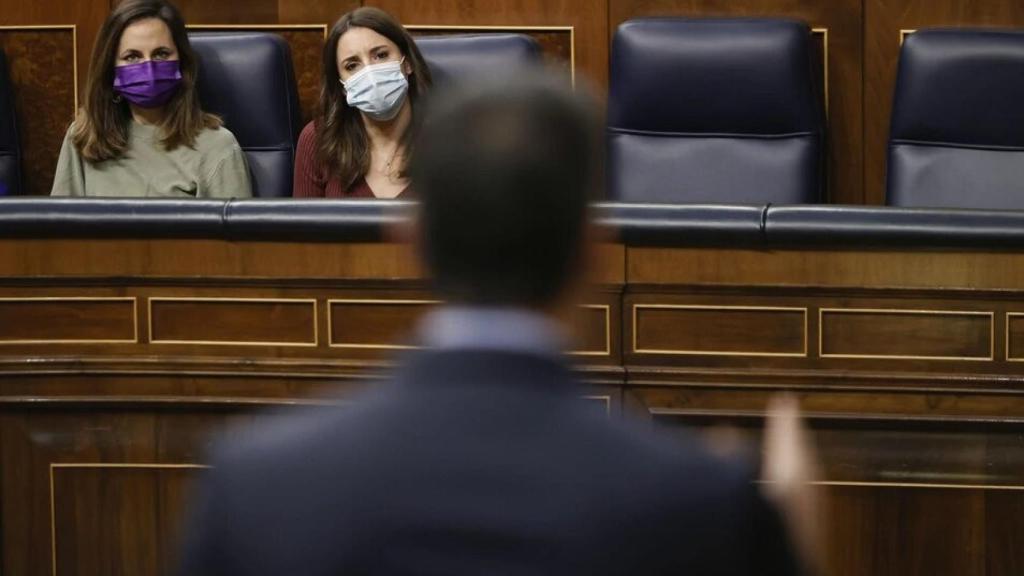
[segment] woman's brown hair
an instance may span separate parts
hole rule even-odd
[[[371,158],[368,137],[359,111],[348,105],[337,65],[337,46],[342,36],[352,27],[368,28],[385,37],[395,44],[412,68],[408,98],[413,112],[413,123],[401,139],[405,152],[400,174],[405,175],[412,149],[413,135],[418,122],[416,111],[417,102],[429,91],[431,84],[430,72],[417,46],[406,30],[385,11],[371,7],[362,7],[345,14],[332,27],[323,50],[323,63],[322,84],[319,105],[315,121],[316,135],[316,157],[327,178],[337,177],[346,188],[368,172]]]
[[[102,26],[93,49],[84,106],[78,112],[71,133],[72,142],[84,159],[94,163],[122,157],[127,149],[131,119],[130,104],[115,96],[113,85],[117,49],[122,35],[127,26],[139,20],[157,18],[168,26],[177,50],[182,80],[178,90],[166,106],[166,112],[160,126],[163,146],[169,151],[183,145],[193,147],[201,130],[219,128],[223,122],[217,116],[205,113],[201,109],[195,84],[198,73],[196,57],[190,45],[184,21],[177,8],[165,0],[124,0],[111,13]]]

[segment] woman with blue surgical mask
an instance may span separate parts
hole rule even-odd
[[[313,120],[303,130],[299,138],[294,179],[293,197],[396,198],[401,197],[409,185],[405,169],[412,152],[412,140],[418,120],[417,105],[431,86],[429,70],[411,37],[394,18],[380,9],[365,6],[343,15],[333,27],[324,48],[321,94],[318,109]]]
[[[55,196],[119,196],[123,197],[220,198],[252,196],[246,158],[233,134],[222,126],[221,118],[201,110],[196,85],[198,63],[190,45],[181,13],[168,0],[123,0],[109,15],[99,33],[93,52],[84,104],[68,130],[59,157],[51,194]]]

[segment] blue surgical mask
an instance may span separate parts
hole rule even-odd
[[[379,121],[388,121],[396,116],[405,100],[408,90],[408,81],[402,70],[403,60],[365,66],[346,81],[342,81],[346,94],[346,100],[349,105],[358,109],[373,119]]]

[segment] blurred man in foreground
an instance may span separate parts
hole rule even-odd
[[[586,212],[590,193],[598,187],[600,137],[592,110],[572,93],[543,79],[518,76],[506,84],[485,86],[441,97],[419,136],[411,176],[420,204],[417,234],[418,248],[444,306],[425,319],[418,335],[425,348],[404,358],[392,380],[342,413],[324,412],[288,421],[244,446],[221,449],[201,489],[200,506],[189,532],[182,574],[351,574],[506,575],[633,574],[770,575],[798,572],[780,517],[761,495],[746,467],[710,456],[697,442],[671,444],[595,413],[579,398],[584,394],[561,354],[568,344],[561,318],[572,308],[589,253]]]

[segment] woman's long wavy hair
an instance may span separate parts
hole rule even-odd
[[[117,52],[121,37],[126,27],[139,20],[154,18],[162,20],[170,30],[179,58],[182,80],[178,91],[166,105],[166,113],[160,125],[163,146],[169,151],[181,146],[194,146],[198,135],[205,129],[214,129],[223,125],[220,117],[202,112],[196,88],[198,67],[195,54],[190,46],[184,21],[177,8],[165,0],[124,0],[111,13],[102,26],[92,52],[89,77],[84,105],[78,112],[72,128],[71,139],[82,158],[93,163],[120,158],[124,155],[128,147],[131,113],[128,102],[116,97],[113,87]]]
[[[352,27],[368,28],[387,38],[396,45],[412,69],[408,96],[413,115],[412,124],[403,136],[401,144],[405,152],[400,174],[405,177],[412,151],[412,143],[419,121],[416,110],[418,101],[429,91],[432,82],[429,70],[418,48],[409,33],[388,13],[377,8],[362,7],[345,14],[333,25],[324,47],[321,94],[315,120],[317,149],[316,158],[327,179],[336,178],[347,188],[370,170],[371,155],[367,133],[359,111],[348,105],[340,77],[337,61],[337,47],[342,36]]]

